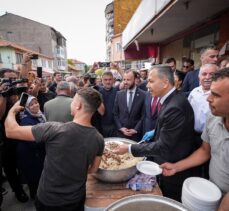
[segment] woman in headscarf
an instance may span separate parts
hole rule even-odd
[[[33,199],[35,198],[38,186],[39,181],[43,167],[44,160],[45,156],[45,148],[44,143],[29,142],[25,141],[23,142],[19,142],[17,148],[18,167],[19,171],[22,176],[22,182],[28,185],[30,193],[30,197]],[[35,125],[37,124],[46,122],[45,116],[43,114],[40,110],[40,106],[36,98],[32,96],[29,96],[27,101],[26,104],[24,111],[20,113],[19,124],[24,126],[27,125]]]

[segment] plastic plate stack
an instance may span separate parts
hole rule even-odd
[[[218,205],[222,195],[220,189],[213,183],[208,180],[202,178],[196,177],[190,177],[184,181],[182,189],[182,204],[191,210],[196,211],[213,211],[217,210]]]

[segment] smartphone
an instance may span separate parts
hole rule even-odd
[[[42,67],[37,67],[37,76],[38,78],[42,78]]]
[[[32,54],[31,59],[36,60],[38,59],[38,54]]]
[[[21,95],[19,102],[20,102],[20,106],[26,107],[25,106],[29,96],[27,93],[23,92]]]
[[[110,62],[99,62],[98,65],[99,63],[99,67],[110,67]]]

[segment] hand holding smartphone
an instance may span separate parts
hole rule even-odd
[[[37,76],[38,78],[42,78],[42,67],[37,67]]]
[[[20,102],[19,105],[23,107],[25,107],[27,101],[29,96],[27,93],[23,92],[21,95],[19,102]]]

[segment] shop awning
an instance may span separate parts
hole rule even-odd
[[[139,45],[135,43],[128,46],[128,48],[124,50],[124,55],[126,60],[141,60],[151,58],[156,58],[157,56],[158,50],[157,52],[158,47],[153,44],[141,44]]]
[[[123,48],[126,49],[133,43],[138,40],[139,44],[144,43],[154,43],[161,44],[169,42],[171,39],[176,38],[180,36],[187,31],[193,30],[194,28],[211,20],[218,15],[229,9],[229,0],[203,0],[199,1],[195,0],[186,1],[170,0],[142,0],[142,1],[123,32],[122,36],[122,40]]]

